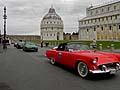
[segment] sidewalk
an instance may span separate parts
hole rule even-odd
[[[117,49],[112,52],[119,53],[120,53],[120,49]]]
[[[101,51],[109,52],[120,53],[120,49],[117,49],[113,50],[103,50]]]

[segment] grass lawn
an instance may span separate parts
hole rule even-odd
[[[102,45],[103,50],[104,49],[108,49],[108,45],[111,49],[112,46],[112,44],[115,49],[120,49],[120,41],[97,41],[97,44],[98,50],[101,43]],[[88,45],[91,45],[89,44],[93,42],[91,41],[73,41],[59,40],[50,40],[52,41],[44,41],[44,44],[47,42],[50,44],[48,45],[56,46],[60,44],[60,43],[69,42],[80,42],[84,43]],[[41,41],[31,41],[37,44],[40,44]]]

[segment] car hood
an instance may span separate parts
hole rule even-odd
[[[18,45],[21,45],[19,46],[23,47],[24,43],[25,42],[19,42]]]
[[[26,47],[31,48],[37,48],[37,46],[35,45],[26,45]]]
[[[86,51],[82,51],[76,52],[77,54],[91,58],[91,59],[98,58],[98,62],[97,63],[98,65],[105,64],[109,63],[120,62],[116,56],[114,54],[106,52],[96,51],[88,50],[84,50]]]

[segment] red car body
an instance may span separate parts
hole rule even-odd
[[[120,59],[120,54],[105,52],[93,50],[86,49],[84,45],[85,44],[79,43],[66,43],[59,45],[60,46],[54,48],[50,50],[48,50],[46,51],[46,55],[49,60],[52,60],[53,64],[55,63],[59,63],[68,67],[71,68],[77,69],[78,63],[81,62],[85,63],[87,67],[86,68],[88,69],[88,73],[110,73],[112,74],[116,72],[120,69],[120,63],[119,65]],[[86,76],[82,76],[82,77],[86,77],[87,75]],[[83,48],[81,49],[79,49],[81,47]],[[83,44],[84,47],[82,47]],[[78,49],[77,48],[78,46]],[[81,67],[80,68],[81,70]]]

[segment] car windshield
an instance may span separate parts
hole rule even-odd
[[[21,43],[21,41],[17,43],[22,44],[26,43],[22,41]]]
[[[88,45],[78,45],[74,48],[77,50],[89,50],[89,49]]]
[[[34,43],[30,42],[26,42],[27,45],[36,45]]]
[[[79,50],[90,50],[89,46],[88,45],[80,44],[70,44],[72,45],[68,45],[68,49]]]

